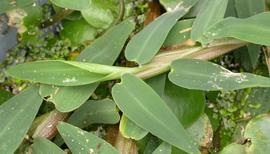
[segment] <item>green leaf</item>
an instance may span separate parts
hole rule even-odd
[[[270,149],[270,140],[269,129],[270,121],[269,114],[262,114],[264,115],[257,116],[257,117],[252,119],[247,125],[245,129],[244,137],[250,139],[251,141],[250,145],[248,144],[241,145],[233,143],[225,147],[221,152],[221,154],[227,154],[233,150],[239,152],[239,154],[243,154],[250,153],[252,154],[259,153],[263,154],[269,151]]]
[[[69,123],[75,126],[82,128],[84,128],[92,124],[97,124],[95,123],[104,124],[115,124],[119,122],[120,118],[118,111],[117,111],[115,103],[110,99],[104,99],[102,100],[97,101],[95,100],[90,100],[85,103],[79,108],[75,111],[67,121]]]
[[[126,74],[122,76],[121,83],[115,85],[112,89],[112,95],[116,103],[121,110],[128,118],[134,122],[139,126],[147,131],[151,132],[152,134],[157,136],[167,142],[178,147],[187,152],[194,153],[199,153],[198,149],[194,145],[192,140],[176,117],[167,105],[153,90],[151,87],[146,84],[140,79],[130,74]]]
[[[70,149],[72,153],[76,153],[87,154],[91,153],[108,154],[118,154],[118,152],[115,148],[105,141],[97,136],[91,133],[84,131],[79,128],[63,122],[61,122],[57,127],[59,132],[63,138]]]
[[[50,0],[53,4],[59,7],[70,9],[75,10],[79,10],[86,9],[90,7],[90,0],[78,0],[74,1],[68,0]]]
[[[74,44],[78,44],[83,43],[86,41],[93,40],[97,34],[97,33],[96,29],[89,25],[88,23],[81,19],[82,20],[78,20],[72,21],[65,20],[62,22],[63,28],[63,29],[60,33],[61,37],[63,38],[67,38],[73,42]]]
[[[93,44],[88,47],[79,55],[77,59],[78,61],[98,63],[108,65],[112,65],[119,55],[129,35],[135,27],[135,23],[130,20],[125,20],[119,24],[114,26],[99,38],[95,40]],[[82,86],[64,87],[55,87],[57,88],[52,87],[49,94],[48,93],[44,96],[53,96],[50,100],[55,104],[57,109],[62,112],[68,112],[73,110],[77,108],[85,102],[92,94],[99,84],[97,83],[93,84],[85,85]],[[41,86],[40,94],[43,91]],[[56,89],[57,93],[55,94]]]
[[[80,86],[62,87],[48,85],[42,84],[39,91],[40,95],[44,98],[46,98],[46,100],[55,104],[56,109],[62,112],[68,112],[73,110],[81,106],[90,96],[95,90],[98,84],[93,84]]]
[[[179,19],[188,12],[189,8],[194,5],[197,1],[198,0],[192,0],[192,2],[184,2],[178,3],[178,5],[173,9],[169,12],[165,13],[148,25],[141,31],[132,38],[130,42],[129,42],[125,51],[126,58],[131,61],[134,61],[141,65],[149,62],[159,50],[161,47],[167,36],[169,32],[176,23],[178,19]]]
[[[202,114],[197,121],[195,121],[192,125],[187,128],[188,133],[193,137],[194,141],[196,141],[196,146],[197,144],[198,148],[202,147],[205,148],[209,148],[211,145],[213,137],[213,132],[212,128],[211,123],[206,114]],[[172,154],[185,154],[187,153],[183,151],[174,147],[172,149]]]
[[[19,94],[13,97],[0,106],[0,153],[7,154],[13,153],[18,147],[22,141],[37,113],[42,102],[42,98],[38,95],[38,88],[36,87],[30,87],[25,90]]]
[[[251,0],[235,0],[235,6],[237,13],[238,17],[243,18],[249,17],[257,14],[260,13],[264,12],[266,8],[265,4],[265,0],[255,0],[257,1]]]
[[[209,147],[211,144],[213,136],[213,132],[210,120],[209,119],[206,114],[202,114],[192,125],[187,128],[188,133],[193,137],[196,142],[197,146],[200,147]]]
[[[140,127],[130,120],[124,115],[123,114],[120,122],[119,129],[119,130],[124,137],[126,138],[130,138],[135,140],[139,140],[146,136],[148,133],[148,132]]]
[[[7,70],[7,74],[18,79],[31,81],[62,86],[70,86],[83,85],[93,83],[99,81],[106,76],[106,71],[109,70],[104,70],[100,72],[94,72],[103,68],[103,66],[95,64],[68,61],[56,60],[47,60],[43,61],[39,61],[21,64],[11,67]],[[108,71],[107,74],[108,76]]]
[[[269,129],[270,121],[269,114],[266,114],[258,116],[257,117],[252,119],[247,125],[245,130],[244,137],[250,139],[252,144],[250,146],[246,147],[248,152],[253,153],[265,153],[265,151],[270,151],[270,134]]]
[[[268,36],[270,35],[270,28],[269,30],[270,23],[268,19],[270,18],[270,12],[265,12],[248,18],[242,19],[240,19],[232,17],[227,18],[217,23],[210,28],[209,28],[207,32],[204,33],[204,41],[203,39],[204,44],[208,43],[215,39],[218,39],[228,37],[232,37],[238,39],[256,44],[265,45],[270,45],[270,40]]]
[[[270,111],[270,97],[269,92],[270,94],[270,88],[252,88],[250,93],[249,94],[247,99],[246,100],[246,104],[248,104],[248,105],[244,110],[249,112],[250,113],[252,117],[261,114],[266,113]]]
[[[189,39],[190,39],[191,28],[194,21],[194,19],[186,19],[188,20],[184,20],[178,21],[170,31],[164,43],[163,44],[164,47],[166,47],[175,45],[180,44]]]
[[[170,11],[176,8],[180,3],[180,5],[182,4],[189,5],[193,5],[199,0],[159,0],[162,5],[164,6],[167,11]]]
[[[191,90],[182,88],[177,86],[173,84],[168,80],[167,80],[164,94],[162,97],[166,103],[170,106],[171,109],[185,128],[189,126],[196,121],[200,117],[204,110],[205,106],[205,97],[203,92],[201,91]]]
[[[243,47],[236,50],[235,57],[238,58],[239,56],[240,63],[243,68],[248,71],[251,72],[255,69],[258,64],[258,62],[261,52],[261,46],[259,45],[253,44],[249,44],[245,47]]]
[[[152,154],[171,154],[172,149],[171,151],[171,145],[167,144],[169,143],[164,142],[162,143],[154,150]]]
[[[17,8],[21,8],[32,5],[35,2],[32,0],[18,0],[14,1],[8,0],[1,0],[0,3],[0,13],[3,13],[9,10],[15,9]]]
[[[221,154],[230,154],[234,153],[241,154],[246,154],[245,150],[245,146],[243,145],[238,144],[234,143],[230,144],[223,149],[220,153]]]
[[[96,28],[103,28],[103,29],[107,28],[113,23],[114,19],[114,17],[112,12],[105,4],[109,2],[105,1],[95,0],[90,0],[90,7],[86,9],[82,10],[81,11],[82,15],[87,22],[91,25]],[[111,5],[113,5],[112,3]]]
[[[120,116],[117,110],[116,105],[111,99],[104,99],[102,100],[97,100],[99,101],[94,100],[90,100],[85,103],[80,107],[71,115],[67,121],[67,123],[71,124],[80,128],[85,128],[93,124],[115,124],[119,122],[120,120]],[[60,136],[56,136],[55,143],[59,144],[57,145],[61,145],[63,144],[62,140]]]
[[[266,8],[264,0],[259,0],[255,1],[251,0],[235,0],[235,8],[237,12],[238,17],[242,18],[246,18],[257,14],[260,13],[264,12]],[[246,70],[252,71],[256,66],[258,62],[259,57],[261,52],[261,46],[257,45],[252,44],[248,45],[247,46],[248,51],[244,50],[241,51],[240,56],[241,59],[240,59],[243,66]]]
[[[0,105],[9,99],[13,96],[12,93],[8,92],[9,91],[1,90],[0,88]]]
[[[179,86],[189,89],[205,90],[209,91],[226,90],[224,91],[234,90],[253,87],[270,87],[270,79],[265,77],[260,76],[248,73],[234,73],[220,66],[210,62],[200,60],[190,59],[182,59],[174,61],[171,65],[171,72],[169,73],[169,77],[170,81]]]
[[[162,74],[157,76],[156,76],[146,80],[145,82],[150,86],[151,86],[151,87],[158,95],[162,96],[164,93],[165,86],[167,75],[168,74]]]
[[[64,154],[67,152],[62,151],[59,147],[50,141],[44,138],[35,138],[32,146],[32,153],[35,154]]]
[[[223,19],[224,17],[228,2],[228,0],[208,0],[202,7],[196,18],[192,27],[191,38],[192,40],[201,42],[204,32],[208,30],[210,26],[214,25],[217,22]]]

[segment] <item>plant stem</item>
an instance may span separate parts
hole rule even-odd
[[[49,139],[52,139],[57,133],[57,127],[56,129],[57,124],[61,121],[64,121],[69,117],[70,113],[63,113],[56,110],[54,110],[49,113],[49,114],[44,120],[36,129],[32,137],[34,138],[37,137],[41,137]]]
[[[264,47],[263,51],[265,56],[266,63],[268,68],[269,75],[270,77],[270,46],[266,46],[268,47]]]
[[[221,45],[220,43],[217,45],[214,44],[209,47],[204,48],[202,47],[194,47],[173,51],[171,52],[161,53],[158,55],[148,64],[137,67],[143,70],[135,74],[137,76],[143,79],[151,78],[152,77],[163,73],[169,71],[171,62],[175,60],[183,58],[190,59],[194,59],[209,60],[215,58],[247,44],[248,43],[242,42],[238,42],[240,41],[234,42],[233,41],[228,43],[224,42],[223,41]]]

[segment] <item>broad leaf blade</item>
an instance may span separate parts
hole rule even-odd
[[[228,2],[228,0],[208,0],[203,6],[201,9],[201,10],[197,16],[194,23],[192,27],[191,38],[192,40],[201,42],[201,38],[203,37],[203,33],[210,28],[210,26],[214,25],[217,22],[223,19],[224,17]]]
[[[105,99],[103,100],[96,101],[94,100],[90,100],[88,101],[75,111],[67,121],[69,123],[75,126],[82,128],[84,128],[92,124],[96,124],[97,123],[102,124],[100,123],[107,124],[115,124],[119,122],[120,118],[118,111],[117,111],[115,103],[111,100],[109,99]]]
[[[180,4],[185,4],[186,6],[191,5],[193,6],[198,0],[159,0],[162,5],[164,6],[167,11],[170,11],[174,9]]]
[[[198,149],[194,145],[192,140],[176,117],[167,105],[150,87],[141,80],[133,75],[126,74],[122,76],[122,82],[114,86],[112,90],[112,95],[118,106],[124,113],[128,118],[134,122],[139,126],[157,136],[165,141],[182,149],[187,152],[194,153],[199,153]]]
[[[246,146],[246,151],[250,152],[251,153],[265,153],[265,152],[270,150],[270,134],[269,129],[270,121],[269,114],[264,114],[257,116],[258,117],[252,119],[247,125],[245,130],[244,137],[250,139],[252,144],[250,146]]]
[[[77,59],[78,61],[89,62],[108,65],[112,65],[119,55],[128,37],[135,27],[135,23],[130,20],[126,20],[108,30],[106,33],[96,40],[95,40],[93,44],[88,47],[79,55]],[[77,108],[85,102],[92,94],[99,84],[97,83],[93,84],[85,85],[82,86],[64,87],[59,87],[57,94],[54,93],[56,89],[52,88],[51,92],[48,96],[53,95],[51,100],[56,106],[57,110],[64,112],[68,112],[73,110]],[[43,90],[41,88],[40,92],[41,94]]]
[[[130,138],[135,140],[139,140],[146,136],[148,133],[148,132],[140,127],[130,120],[124,115],[122,115],[119,127],[119,130],[124,137],[126,138]]]
[[[196,121],[200,117],[204,110],[205,106],[205,97],[203,92],[202,91],[192,90],[186,89],[175,85],[168,80],[167,80],[164,94],[162,97],[166,103],[167,103],[178,118],[179,120],[185,128],[189,126]]]
[[[152,154],[171,154],[172,151],[171,146],[172,145],[167,144],[169,143],[164,142],[162,143],[154,150]]]
[[[266,8],[265,4],[265,0],[255,0],[257,1],[251,0],[235,0],[235,6],[237,13],[238,17],[243,18],[249,17],[257,14],[260,13],[264,12]]]
[[[235,7],[238,17],[242,18],[246,18],[257,14],[260,13],[264,12],[266,8],[264,0],[255,0],[257,1],[251,0],[235,0]],[[245,47],[240,53],[240,57],[241,63],[244,68],[245,69],[250,71],[251,72],[257,65],[261,51],[261,46],[253,44],[251,44],[247,45],[247,52]]]
[[[30,87],[19,94],[13,97],[0,106],[0,141],[0,153],[6,154],[13,153],[18,147],[22,141],[37,113],[40,106],[42,102],[42,98],[38,95],[38,88],[36,87]]]
[[[169,33],[164,43],[163,42],[163,47],[175,46],[182,43],[187,40],[190,39],[191,28],[194,21],[194,19],[189,19],[185,20],[182,20],[176,23]]]
[[[179,86],[190,89],[205,90],[210,91],[223,90],[227,91],[230,90],[234,90],[253,87],[270,87],[270,79],[265,77],[260,76],[248,73],[234,73],[220,66],[210,62],[200,60],[190,59],[181,59],[173,62],[171,66],[171,72],[169,73],[169,77],[170,81]]]
[[[141,65],[149,62],[159,50],[160,49],[168,34],[177,21],[179,19],[184,15],[185,15],[192,5],[193,6],[196,2],[196,0],[195,0],[191,2],[183,2],[178,4],[172,11],[165,13],[148,25],[141,31],[133,37],[127,46],[126,50],[125,51],[126,58],[131,61],[134,61]],[[188,6],[187,3],[191,3]]]
[[[231,17],[225,19],[217,23],[210,28],[209,28],[207,32],[204,33],[205,37],[203,41],[204,43],[208,43],[215,39],[218,39],[228,37],[232,37],[238,39],[256,44],[265,45],[270,45],[270,41],[269,37],[270,33],[270,28],[269,30],[270,24],[269,20],[270,16],[270,12],[266,12],[247,18],[243,19],[239,19]]]
[[[73,110],[81,106],[90,96],[94,91],[96,88],[98,84],[96,83],[94,84],[78,86],[62,87],[48,85],[42,84],[40,87],[39,91],[40,95],[44,98],[46,98],[46,100],[55,104],[56,109],[62,112],[68,112]]]
[[[14,1],[8,0],[1,0],[0,3],[0,13],[4,13],[6,11],[18,8],[27,7],[25,6],[30,6],[35,2],[32,0],[18,0]]]
[[[35,138],[32,146],[32,153],[35,154],[66,154],[66,152],[62,151],[59,147],[50,141],[44,138]]]
[[[90,0],[78,0],[74,1],[68,0],[50,0],[51,2],[57,6],[64,8],[66,8],[74,10],[79,10],[86,9],[90,7]]]
[[[60,31],[60,35],[62,39],[68,38],[71,42],[77,45],[82,43],[86,43],[88,41],[94,40],[97,34],[97,30],[91,26],[85,21],[82,19],[78,20],[74,20],[70,21],[69,20],[65,20],[62,22],[63,30]]]
[[[111,99],[105,99],[101,100],[89,100],[76,110],[74,112],[69,118],[67,121],[67,123],[71,124],[80,128],[85,128],[93,124],[115,124],[119,122],[120,120],[120,116],[117,110],[116,105]],[[61,140],[60,136],[56,136],[55,143],[59,144],[57,145],[62,145],[63,143],[62,138]]]
[[[115,5],[112,3],[110,3],[110,0],[106,1],[94,0],[90,0],[90,4],[89,8],[81,10],[81,13],[83,17],[88,23],[94,27],[99,29],[102,28],[107,28],[113,23],[114,19],[114,18],[111,8]]]
[[[89,71],[76,66],[74,66],[68,62],[57,60],[53,61],[48,60],[50,61],[40,61],[28,63],[21,64],[11,67],[7,70],[8,75],[19,79],[42,83],[49,84],[64,86],[70,86],[83,85],[96,82],[105,77],[107,75],[105,74],[101,74]]]
[[[118,151],[108,143],[102,139],[95,135],[91,133],[84,131],[79,128],[63,122],[57,126],[59,132],[65,141],[66,143],[70,148],[72,152],[72,153],[76,153],[87,154],[92,153],[109,154],[107,153],[114,154],[118,154]]]
[[[249,153],[253,154],[254,153],[259,153],[263,154],[270,150],[270,142],[269,127],[270,121],[269,114],[262,114],[250,120],[245,129],[244,136],[244,137],[249,139],[251,140],[251,144],[247,144],[247,143],[243,145],[239,144],[233,143],[225,147],[221,152],[221,154],[228,154],[234,151],[235,152],[236,151],[240,154],[244,154]]]

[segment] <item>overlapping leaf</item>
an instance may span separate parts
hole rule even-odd
[[[130,138],[135,140],[139,140],[146,136],[148,133],[149,132],[145,130],[138,126],[133,122],[130,120],[124,115],[122,115],[120,123],[119,130],[121,133],[125,138]]]
[[[215,39],[218,39],[228,37],[232,37],[238,39],[256,44],[265,45],[270,45],[270,38],[269,40],[270,30],[269,28],[270,24],[269,20],[270,16],[270,12],[265,12],[248,18],[242,19],[240,19],[232,17],[227,18],[217,23],[211,27],[204,33],[205,38],[204,36],[203,43],[208,43]]]
[[[264,12],[266,7],[265,5],[265,1],[263,0],[259,0],[255,1],[251,0],[235,0],[235,7],[237,14],[237,16],[241,18],[245,18]],[[249,44],[248,46],[247,44],[247,48],[242,48],[242,50],[240,52],[240,56],[241,64],[244,68],[245,69],[251,71],[257,66],[259,58],[261,51],[261,46],[253,44]]]
[[[203,6],[198,14],[192,27],[191,38],[192,40],[201,42],[204,32],[208,30],[210,26],[214,25],[217,22],[223,19],[224,17],[227,6],[228,0],[208,0]]]
[[[110,99],[105,99],[101,100],[90,100],[85,103],[80,107],[71,115],[67,121],[67,123],[71,124],[80,128],[85,128],[93,124],[115,124],[119,122],[120,120],[120,116],[116,108],[116,104]],[[57,145],[61,145],[63,144],[63,140],[61,139],[59,135],[57,135],[55,139],[55,143],[59,144]]]
[[[108,30],[104,35],[97,39],[79,55],[77,59],[78,61],[89,62],[108,65],[112,65],[119,55],[129,35],[135,27],[134,21],[126,20]],[[40,93],[44,93],[43,97],[48,96],[54,96],[50,97],[50,101],[54,103],[59,111],[66,112],[71,111],[77,108],[85,102],[91,95],[97,87],[98,83],[93,84],[85,85],[81,86],[65,87],[55,87],[41,86]],[[46,92],[51,91],[50,94]]]
[[[265,77],[260,76],[248,73],[234,73],[220,66],[210,62],[200,60],[190,59],[181,59],[173,62],[171,66],[171,72],[169,73],[169,77],[170,81],[179,86],[190,89],[205,90],[209,91],[222,90],[233,90],[254,87],[270,87],[270,79]]]
[[[270,149],[270,144],[269,125],[270,123],[269,114],[263,114],[251,120],[247,125],[245,129],[244,137],[250,139],[251,141],[250,145],[247,144],[243,145],[233,143],[225,147],[221,152],[221,154],[229,154],[229,153],[237,151],[240,154],[244,154],[249,153],[253,154],[254,153],[259,153],[263,154],[268,152]]]
[[[167,144],[169,143],[164,142],[162,143],[154,150],[152,154],[171,154],[172,149],[171,151],[171,145]]]
[[[9,75],[15,77],[19,79],[42,83],[49,84],[64,86],[70,86],[83,85],[93,83],[99,81],[103,78],[110,73],[105,71],[105,70],[98,73],[98,68],[105,68],[99,65],[77,62],[72,62],[57,60],[49,60],[47,61],[38,61],[29,63],[25,63],[14,66],[8,69],[7,72]]]
[[[180,18],[187,13],[191,6],[192,7],[197,1],[198,0],[187,1],[189,0],[180,2],[173,8],[169,12],[165,13],[148,25],[141,31],[131,39],[131,40],[127,46],[126,51],[125,49],[126,58],[131,61],[134,61],[141,65],[150,62],[153,57],[159,50],[166,38],[166,37],[171,29]]]
[[[190,39],[191,28],[194,21],[194,19],[188,19],[186,20],[182,20],[176,23],[169,33],[164,43],[163,44],[164,47],[172,46],[180,44],[189,39]]]
[[[108,154],[108,153],[113,154],[118,154],[118,151],[108,143],[102,139],[95,135],[91,133],[84,131],[79,128],[63,122],[57,126],[59,132],[72,152],[72,153],[76,153],[87,154],[91,153]]]
[[[35,138],[32,146],[32,153],[35,154],[64,154],[67,152],[62,151],[59,147],[50,141],[44,138]]]
[[[57,6],[64,8],[66,8],[74,10],[80,10],[89,8],[90,4],[90,0],[78,0],[74,1],[68,0],[50,0],[51,2]]]
[[[103,1],[97,0],[88,0],[90,1],[90,5],[89,8],[81,10],[82,15],[87,22],[94,27],[99,28],[107,28],[111,25],[114,20],[114,17],[111,8],[116,5],[110,0]]]
[[[35,2],[32,0],[18,0],[14,1],[8,0],[1,0],[0,3],[0,13],[4,13],[4,12],[9,10],[23,7],[30,6]]]
[[[162,97],[167,104],[169,105],[171,109],[178,118],[182,124],[185,128],[189,126],[196,121],[200,117],[204,110],[205,106],[205,97],[203,92],[202,91],[192,90],[187,89],[177,86],[173,84],[168,80],[167,79],[164,94]]]
[[[13,97],[0,106],[0,153],[7,154],[13,153],[18,147],[22,141],[37,113],[40,106],[42,102],[42,98],[38,95],[38,87],[29,87],[29,88],[25,90],[19,94]]]
[[[187,133],[182,125],[167,105],[150,87],[141,80],[133,75],[126,74],[122,76],[122,82],[114,86],[112,90],[112,94],[115,101],[118,106],[124,113],[128,118],[134,122],[139,126],[157,136],[167,142],[187,152],[194,153],[199,153],[198,149],[194,145],[193,141]]]
[[[81,20],[69,21],[67,20],[62,23],[64,28],[60,33],[62,38],[67,38],[72,41],[72,43],[78,44],[80,43],[84,43],[87,41],[94,40],[97,34],[97,33],[96,29],[91,26],[89,26],[89,24],[82,19]]]

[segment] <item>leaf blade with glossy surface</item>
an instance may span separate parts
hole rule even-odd
[[[194,145],[192,140],[176,117],[167,105],[150,87],[141,80],[135,76],[128,74],[122,75],[122,82],[114,86],[112,90],[112,95],[115,101],[119,108],[123,111],[125,115],[139,126],[157,136],[165,141],[178,147],[188,152],[195,153],[199,153],[198,149]]]

